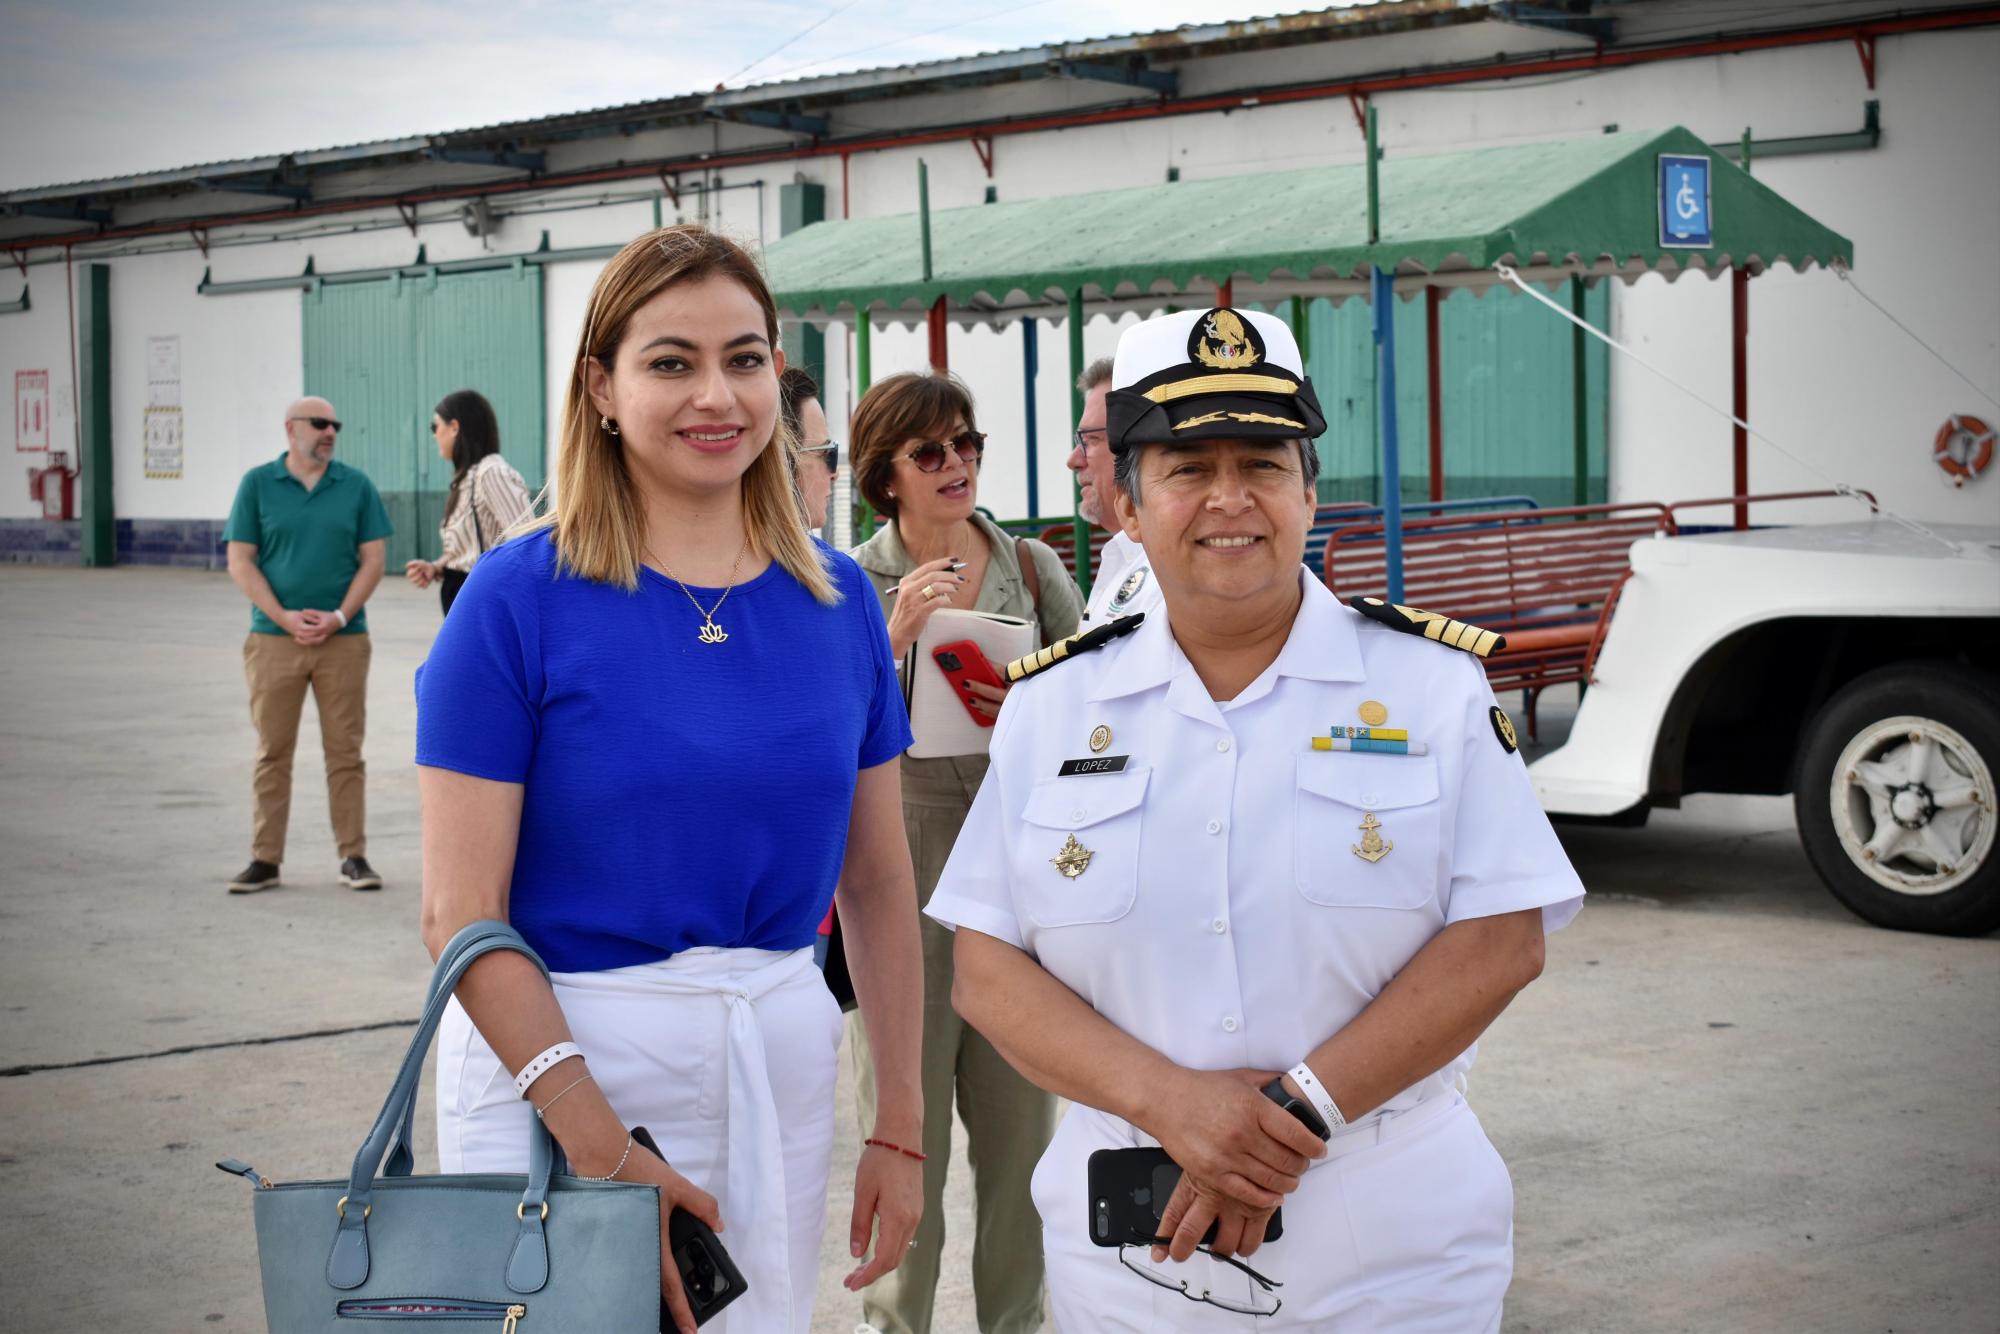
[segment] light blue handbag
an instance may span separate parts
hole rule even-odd
[[[560,1149],[538,1119],[531,1129],[528,1173],[416,1177],[408,1146],[420,1071],[446,1005],[467,966],[489,951],[511,948],[547,968],[511,926],[484,920],[459,931],[439,958],[423,1015],[386,1100],[346,1179],[275,1184],[241,1161],[228,1159],[217,1166],[254,1182],[254,1214],[268,1326],[275,1334],[365,1334],[373,1327],[356,1321],[397,1322],[451,1334],[489,1328],[517,1334],[541,1331],[656,1332],[660,1327],[660,1246],[658,1189],[650,1184],[587,1181],[569,1175]]]

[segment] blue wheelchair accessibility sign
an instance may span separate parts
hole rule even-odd
[[[1659,159],[1659,222],[1661,247],[1705,248],[1714,244],[1710,192],[1710,160],[1704,156],[1662,154]]]

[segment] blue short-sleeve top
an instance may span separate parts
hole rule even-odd
[[[417,678],[417,763],[525,787],[508,918],[554,971],[599,971],[652,962],[693,947],[801,948],[812,944],[840,872],[858,771],[892,760],[911,742],[879,603],[851,558],[817,544],[843,600],[821,605],[780,563],[733,589],[715,618],[729,638],[713,645],[697,639],[703,618],[676,583],[645,567],[636,593],[558,571],[552,535],[544,529],[492,548],[473,569]],[[724,590],[688,586],[705,608]]]

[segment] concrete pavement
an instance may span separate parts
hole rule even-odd
[[[343,1175],[407,1040],[428,967],[417,938],[418,866],[411,675],[437,625],[436,599],[393,583],[376,596],[369,746],[370,856],[389,881],[381,895],[338,886],[311,710],[301,735],[285,889],[240,899],[221,885],[247,858],[251,735],[239,656],[248,610],[224,576],[186,571],[0,569],[0,1072],[0,1229],[8,1323],[29,1330],[255,1330],[263,1326],[247,1189],[208,1165],[233,1154],[282,1179]],[[2000,1327],[2000,943],[1888,934],[1858,923],[1818,887],[1799,850],[1784,801],[1697,798],[1642,830],[1565,829],[1565,841],[1595,896],[1576,924],[1552,940],[1548,968],[1484,1042],[1470,1095],[1517,1180],[1517,1270],[1507,1331],[1959,1331]],[[851,1092],[844,1087],[816,1331],[847,1333],[860,1304],[839,1288],[853,1157]],[[970,1330],[969,1212],[962,1159],[955,1170],[939,1329]],[[434,1167],[427,1116],[420,1116],[420,1164]]]

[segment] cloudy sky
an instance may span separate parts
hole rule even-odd
[[[0,188],[59,183],[493,123],[711,88],[1243,17],[1305,7],[1297,0],[933,0],[719,0],[694,4],[629,0],[5,0],[0,4]]]

